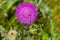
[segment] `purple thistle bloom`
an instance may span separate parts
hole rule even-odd
[[[20,22],[25,25],[29,25],[34,23],[36,20],[38,15],[38,11],[36,7],[34,7],[36,6],[30,3],[26,2],[25,3],[19,4],[17,8],[16,9],[16,14],[15,14],[19,22]]]

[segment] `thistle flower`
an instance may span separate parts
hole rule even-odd
[[[36,20],[38,15],[38,11],[35,5],[31,3],[25,2],[26,3],[19,4],[17,8],[16,9],[16,14],[15,14],[19,22],[20,22],[25,25],[29,25],[34,23]]]

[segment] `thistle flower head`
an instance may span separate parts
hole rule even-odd
[[[19,22],[20,22],[25,25],[29,25],[34,23],[36,21],[38,13],[38,11],[35,5],[31,3],[25,2],[26,3],[19,4],[17,8],[16,9],[16,14],[15,14]]]

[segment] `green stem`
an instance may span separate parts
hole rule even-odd
[[[24,25],[22,28],[21,40],[24,40]]]

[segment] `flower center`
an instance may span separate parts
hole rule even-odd
[[[14,35],[14,33],[11,33],[11,35]]]

